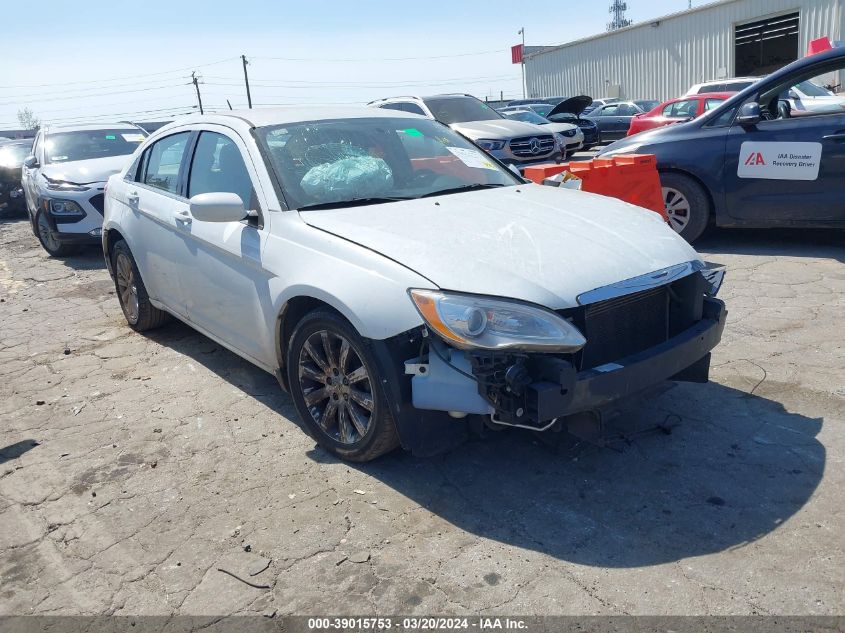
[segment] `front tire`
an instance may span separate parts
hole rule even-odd
[[[123,239],[114,244],[112,252],[112,263],[115,280],[115,287],[118,298],[128,324],[133,330],[141,332],[158,327],[165,323],[169,317],[168,313],[158,309],[152,305],[135,260],[127,244]]]
[[[702,235],[708,226],[711,212],[709,199],[706,192],[700,184],[691,178],[682,174],[668,172],[660,173],[660,178],[666,213],[669,219],[670,226],[688,242],[692,243]]]
[[[77,247],[62,243],[57,237],[46,215],[43,211],[38,211],[35,217],[35,224],[34,228],[37,238],[44,249],[51,257],[65,257],[78,251]]]
[[[295,405],[309,432],[321,446],[343,459],[358,462],[370,461],[395,449],[399,443],[394,420],[384,393],[378,369],[362,338],[346,320],[330,310],[321,309],[310,312],[298,323],[287,346],[286,359],[288,382]]]

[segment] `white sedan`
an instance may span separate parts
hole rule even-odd
[[[437,443],[437,435],[466,427],[469,415],[488,424],[542,430],[566,425],[580,416],[597,414],[616,400],[648,389],[670,378],[706,382],[710,351],[720,340],[726,312],[715,294],[721,277],[654,213],[605,197],[530,184],[441,123],[388,109],[310,107],[259,110],[190,117],[160,129],[143,143],[126,168],[108,182],[103,238],[104,253],[128,324],[139,331],[161,325],[171,314],[270,373],[288,390],[309,432],[327,449],[349,460],[369,460],[399,446],[421,453]]]

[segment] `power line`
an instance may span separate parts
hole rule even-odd
[[[126,112],[99,114],[93,114],[68,117],[45,117],[46,120],[53,121],[70,121],[124,117],[132,117],[142,115],[156,115],[173,112],[179,112],[187,110],[195,110],[197,106],[191,105],[175,106],[166,108],[145,110],[138,110]]]
[[[259,56],[251,58],[258,59],[279,61],[332,62],[372,62],[387,61],[389,62],[398,61],[428,60],[457,58],[462,57],[477,56],[496,53],[502,53],[507,51],[507,49],[497,49],[493,50],[466,53],[432,56],[410,57],[384,58],[386,57],[364,58],[305,58],[283,57],[271,57]]]
[[[150,102],[161,103],[162,97],[153,97],[146,99],[139,99],[129,102],[123,101],[119,102],[101,103],[96,104],[97,108],[116,107],[129,107]],[[82,110],[89,111],[93,105],[88,105],[73,107],[68,107],[55,109],[43,110],[39,108],[37,114],[40,116],[46,114],[50,114],[73,113]]]
[[[358,88],[386,89],[391,88],[438,86],[447,86],[496,82],[518,81],[518,77],[502,76],[493,77],[444,81],[433,80],[429,81],[388,82],[356,83],[349,82],[343,83],[311,82],[294,83],[293,81],[282,83],[258,83],[259,80],[251,80],[250,85],[255,88],[317,89]],[[213,86],[236,87],[242,84],[233,82],[206,81],[204,85]]]
[[[156,80],[150,83],[142,82],[134,82],[123,84],[118,84],[102,87],[108,90],[127,87],[134,87],[140,90],[144,90],[152,88],[165,87],[170,84],[162,84],[162,80]],[[37,93],[33,93],[21,95],[15,94],[3,94],[5,98],[20,100],[26,100],[30,99],[35,100],[53,94],[54,90],[50,90]],[[91,88],[74,88],[61,92],[63,97],[73,98],[92,94],[91,90],[99,89],[96,86]],[[171,82],[176,79],[175,77],[166,79]]]
[[[80,99],[107,96],[119,94],[124,94],[140,92],[145,92],[153,90],[176,88],[187,84],[181,83],[153,88],[141,88],[134,90],[123,90],[115,92],[97,93],[91,93],[83,95],[73,96],[52,97],[44,99],[35,99],[32,101],[41,102],[64,101],[71,99]],[[5,105],[16,105],[21,102],[16,99],[16,101],[0,102],[0,106]]]
[[[323,85],[329,84],[338,85],[342,85],[350,87],[357,87],[364,84],[370,84],[382,86],[418,84],[429,84],[432,82],[459,82],[475,80],[495,80],[513,78],[509,73],[504,75],[486,76],[480,76],[476,75],[460,77],[442,77],[427,79],[418,79],[410,81],[386,81],[364,80],[358,81],[328,80],[313,81],[315,80],[304,80],[288,79],[284,80],[284,84]],[[241,77],[230,77],[203,75],[204,79],[208,79],[232,82],[241,82]],[[268,84],[258,82],[271,82],[277,80],[271,79],[256,79],[252,78],[250,84],[255,86]]]
[[[0,88],[6,89],[21,88],[46,87],[51,87],[109,82],[114,81],[123,81],[128,78],[124,75],[116,78],[89,80],[60,83],[38,84],[24,84],[13,86],[0,86]],[[135,78],[158,76],[186,71],[201,67],[216,65],[239,59],[238,57],[232,57],[221,60],[189,66],[171,70],[152,73],[134,75]]]

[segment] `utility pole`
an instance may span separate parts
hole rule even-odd
[[[192,73],[192,82],[195,88],[197,96],[200,113],[204,114],[202,102],[200,92],[198,79],[194,70]]]
[[[525,39],[524,26],[518,32],[518,34],[522,35],[522,58],[521,65],[522,83],[522,87],[523,99],[527,98],[526,97],[526,91],[525,68]]]
[[[249,109],[252,109],[252,104],[250,90],[247,68],[248,62],[245,55],[241,55],[243,65],[243,69],[247,96],[248,104]]]

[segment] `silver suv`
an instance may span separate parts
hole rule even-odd
[[[384,99],[371,102],[370,106],[407,112],[424,116],[443,123],[472,140],[493,157],[504,163],[520,167],[536,163],[542,163],[562,160],[562,148],[566,148],[566,140],[559,135],[543,129],[537,125],[507,119],[479,99],[467,94],[447,94],[428,97],[407,96]]]

